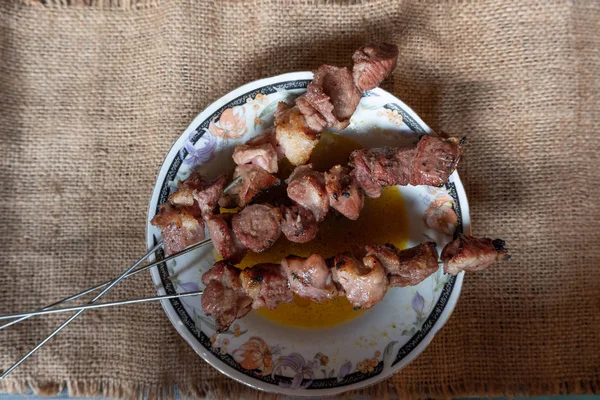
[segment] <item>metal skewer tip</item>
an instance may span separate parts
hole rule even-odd
[[[21,317],[27,317],[50,314],[75,311],[81,310],[101,308],[141,303],[161,300],[202,295],[203,290],[181,293],[143,298],[132,299],[113,302],[88,304],[84,305],[70,307],[60,308],[24,313],[0,316],[0,320]]]

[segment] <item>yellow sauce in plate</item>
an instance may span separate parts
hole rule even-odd
[[[362,245],[370,243],[391,243],[400,248],[405,248],[408,237],[408,219],[404,203],[399,190],[395,187],[385,188],[379,199],[365,199],[365,205],[358,220],[353,221],[330,212],[320,225],[317,237],[312,242],[301,244],[288,242],[282,235],[272,248],[262,253],[249,253],[238,266],[242,268],[265,262],[278,263],[289,254],[307,257],[317,252],[326,258],[351,249],[354,245]],[[318,328],[336,325],[354,318],[364,311],[354,309],[344,296],[319,303],[313,302],[296,296],[293,302],[289,304],[281,303],[275,310],[261,309],[254,311],[259,315],[269,320],[289,326],[308,328]],[[346,165],[350,152],[361,147],[359,144],[343,136],[324,132],[310,159],[314,169],[324,171],[337,164]],[[281,167],[281,176],[287,176],[292,168],[290,165]]]

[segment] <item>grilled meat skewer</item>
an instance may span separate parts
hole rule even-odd
[[[276,241],[282,232],[292,242],[304,243],[313,239],[318,232],[318,223],[324,219],[331,207],[350,219],[357,220],[364,204],[364,196],[379,197],[383,187],[391,185],[424,184],[440,184],[446,182],[460,158],[464,142],[456,138],[445,139],[425,136],[413,147],[390,147],[357,150],[352,153],[350,159],[350,169],[337,165],[324,173],[312,170],[311,164],[296,167],[287,180],[286,194],[292,203],[282,204],[279,211],[268,213],[246,211],[246,215],[252,215],[253,224],[235,223],[249,219],[233,216],[233,226],[225,227],[229,220],[216,220],[213,215],[218,201],[222,207],[229,205],[225,200],[231,192],[221,195],[225,181],[222,175],[212,182],[195,173],[179,185],[179,189],[168,198],[170,206],[164,205],[151,222],[162,229],[167,254],[171,254],[203,238],[204,220],[210,230],[217,249],[222,256],[235,262],[243,252],[239,251],[239,241],[252,251],[264,251]],[[236,167],[236,174],[244,174],[240,183],[233,188],[236,196],[245,206],[259,193],[279,183],[278,179],[256,165],[248,164]],[[278,215],[260,229],[258,218]],[[228,228],[232,233],[213,236],[213,230],[217,227],[222,234]]]
[[[366,45],[357,50],[353,56],[354,66],[353,71],[324,64],[315,71],[313,81],[308,85],[306,93],[295,100],[294,104],[280,103],[274,116],[275,126],[264,133],[236,147],[233,154],[233,159],[237,165],[252,165],[263,168],[269,174],[277,173],[279,160],[285,157],[295,166],[306,164],[319,140],[320,134],[326,127],[341,130],[348,126],[350,118],[354,113],[360,101],[363,92],[373,89],[381,83],[395,68],[399,50],[396,45],[382,43]]]
[[[441,186],[445,184],[450,176],[454,171],[460,159],[466,140],[452,137],[446,139],[425,135],[419,141],[415,147],[387,147],[355,150],[350,156],[349,164],[351,168],[351,174],[369,197],[376,198],[380,196],[383,187],[398,185],[404,186],[409,185],[415,185]]]
[[[383,43],[366,45],[355,51],[353,70],[324,65],[317,69],[306,93],[298,98],[293,105],[280,103],[275,114],[275,126],[234,149],[233,159],[237,165],[234,175],[240,181],[226,193],[222,193],[225,180],[224,174],[210,182],[196,172],[179,184],[178,190],[169,197],[168,204],[162,206],[151,222],[162,230],[166,254],[172,254],[204,238],[204,226],[208,227],[216,247],[222,256],[234,261],[244,256],[243,246],[254,251],[264,251],[283,233],[292,242],[307,242],[314,238],[318,230],[318,222],[322,221],[331,206],[349,219],[357,219],[364,204],[364,195],[378,198],[384,186],[416,184],[442,185],[454,170],[459,159],[463,143],[457,139],[422,138],[415,148],[394,148],[364,149],[353,152],[350,158],[350,170],[339,165],[324,174],[304,165],[308,160],[322,130],[329,127],[342,129],[346,127],[360,100],[363,91],[372,90],[395,69],[398,52],[397,46]],[[278,160],[286,156],[297,168],[288,179],[287,194],[294,204],[280,204],[279,216],[260,226],[259,216],[272,217],[279,211],[268,213],[247,212],[254,220],[239,216],[218,218],[214,216],[217,205],[227,208],[245,207],[259,194],[280,184],[280,180],[274,175],[278,170]]]
[[[280,264],[263,263],[241,270],[226,261],[219,261],[201,278],[206,287],[202,299],[202,307],[205,313],[214,316],[218,332],[226,331],[234,320],[245,316],[250,310],[265,307],[272,309],[282,302],[291,303],[294,294],[317,302],[345,295],[354,307],[368,309],[383,299],[389,287],[415,286],[439,269],[435,242],[426,242],[409,249],[401,250],[390,244],[382,245],[368,245],[356,250],[353,254],[345,253],[326,259],[316,253],[307,258],[292,256],[285,257]],[[476,272],[488,267],[497,259],[509,259],[502,240],[482,239],[460,235],[444,247],[441,258],[446,272],[454,275],[462,271]]]

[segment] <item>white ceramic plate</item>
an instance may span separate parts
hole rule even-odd
[[[260,390],[305,396],[326,396],[370,385],[382,380],[405,366],[421,353],[449,317],[459,297],[463,276],[447,276],[440,270],[415,287],[391,288],[382,302],[347,322],[322,329],[291,327],[267,320],[254,311],[234,324],[229,332],[215,336],[214,321],[203,314],[198,297],[162,301],[165,312],[177,330],[199,355],[214,367],[231,378]],[[311,72],[297,72],[259,80],[240,87],[213,103],[196,118],[175,143],[164,160],[149,205],[147,228],[147,245],[149,249],[161,239],[160,231],[149,222],[179,182],[187,177],[191,168],[199,166],[209,177],[234,170],[231,156],[234,146],[262,132],[272,123],[273,113],[278,102],[292,99],[303,92],[312,78]],[[386,91],[378,88],[364,94],[349,127],[340,133],[367,147],[405,143],[432,132],[425,123],[404,103]],[[399,187],[407,209],[409,232],[407,247],[414,246],[428,238],[433,238],[440,248],[453,238],[432,230],[425,222],[426,209],[435,201],[450,196],[458,217],[457,232],[471,232],[467,199],[456,171],[444,187]],[[202,287],[201,276],[215,261],[214,248],[206,246],[152,270],[152,279],[160,295],[197,290]],[[232,135],[240,138],[224,140],[211,133]],[[163,258],[162,251],[157,251],[156,258]]]

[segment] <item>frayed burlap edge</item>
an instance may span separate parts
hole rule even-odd
[[[77,7],[90,7],[102,9],[116,9],[131,10],[148,8],[160,5],[164,1],[160,0],[13,0],[13,3],[20,5],[54,8]]]
[[[57,8],[72,7],[92,7],[102,9],[120,9],[127,10],[144,9],[160,5],[166,0],[13,0],[14,3],[21,5],[49,7]],[[356,5],[366,3],[370,0],[304,0],[304,3],[321,4],[333,4]],[[287,0],[279,0],[284,4],[289,4]],[[456,2],[457,0],[446,0]]]
[[[232,399],[273,399],[279,397],[276,394],[261,392],[231,380],[203,382],[196,384],[179,385],[176,390],[173,385],[150,385],[116,381],[103,381],[87,380],[75,382],[69,381],[61,384],[28,380],[8,380],[0,382],[0,391],[15,394],[26,394],[31,393],[42,396],[55,396],[62,392],[66,386],[69,396],[75,397],[101,397],[131,399],[135,398],[162,399],[174,399],[177,391],[183,398]],[[466,383],[450,387],[443,384],[424,387],[394,383],[391,379],[364,389],[344,393],[339,397],[351,397],[366,396],[379,399],[398,398],[432,398],[441,399],[472,396],[476,394],[481,397],[561,395],[592,394],[600,393],[600,375],[592,380],[571,380],[560,382],[547,382],[534,385],[524,385],[517,387],[507,387],[502,384],[492,384]]]

